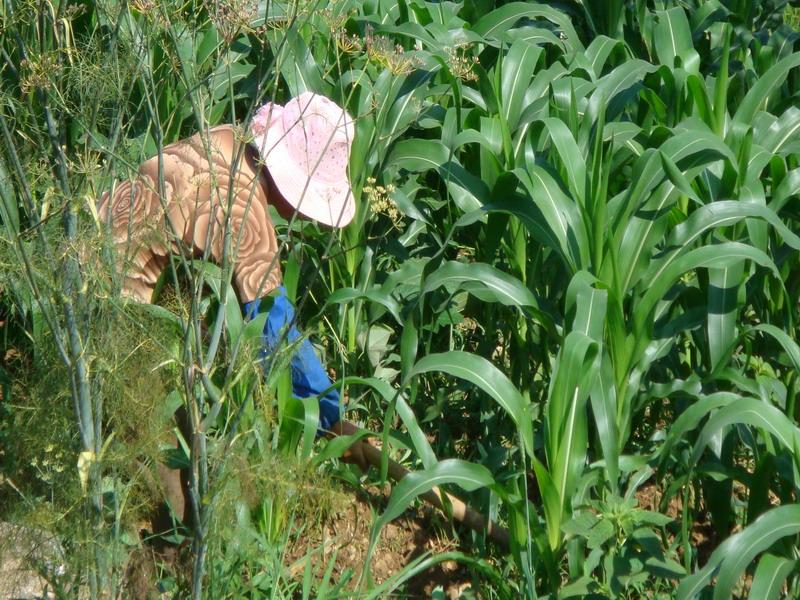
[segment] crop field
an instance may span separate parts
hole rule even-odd
[[[800,598],[800,0],[566,0],[543,2],[387,0],[2,0],[0,7],[0,598],[267,598],[706,599]],[[267,356],[261,342],[267,316],[247,317],[233,272],[240,242],[226,217],[223,251],[174,248],[148,304],[123,297],[124,268],[97,203],[105,192],[132,180],[142,162],[196,133],[204,142],[215,125],[234,125],[244,141],[257,109],[270,100],[282,105],[305,92],[320,94],[348,110],[355,129],[347,170],[357,209],[353,221],[339,230],[270,208],[286,294],[341,398],[342,417],[358,427],[340,438],[318,435],[321,401],[293,393],[291,358],[299,342],[286,339]],[[370,468],[355,465],[350,452],[365,441],[378,457]],[[185,473],[171,497],[166,473]],[[186,499],[186,519],[174,498]]]

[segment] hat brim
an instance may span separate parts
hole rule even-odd
[[[268,127],[264,135],[254,135],[254,143],[275,185],[287,203],[303,216],[326,225],[339,228],[348,225],[355,215],[355,202],[351,188],[346,179],[342,183],[330,184],[305,172],[290,158],[291,154],[288,150],[284,131],[279,127]]]

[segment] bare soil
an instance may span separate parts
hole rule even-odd
[[[365,562],[375,510],[380,510],[386,498],[374,487],[358,493],[351,504],[334,513],[311,535],[296,541],[290,552],[289,563],[299,576],[305,567],[304,557],[315,548],[323,548],[323,555],[314,566],[315,575],[320,576],[334,559],[334,580],[344,575],[346,570],[352,570],[356,578],[361,575]],[[373,554],[369,573],[376,583],[384,582],[399,572],[412,561],[426,552],[436,554],[455,549],[458,545],[446,531],[449,527],[434,510],[427,507],[415,510],[409,510],[384,528]],[[414,577],[403,588],[403,598],[430,598],[433,591],[440,586],[448,598],[458,598],[465,589],[470,587],[470,575],[457,562],[446,561]]]
[[[302,580],[309,560],[313,561],[311,567],[314,578],[321,580],[333,561],[331,581],[336,582],[349,575],[350,582],[356,582],[364,569],[375,512],[383,510],[388,495],[373,487],[355,492],[349,489],[346,497],[353,501],[342,503],[339,508],[330,512],[321,523],[316,523],[295,537],[289,548],[284,562],[291,577]],[[369,572],[370,580],[376,584],[385,582],[400,572],[411,562],[425,553],[437,554],[458,548],[453,531],[448,532],[449,526],[436,511],[428,507],[409,510],[383,529],[372,556]],[[166,565],[169,571],[189,573],[191,566],[191,556],[188,548],[166,547],[157,552],[148,546],[138,550],[131,556],[126,575],[125,597],[131,600],[159,600],[162,596],[157,592],[158,570],[157,564]],[[465,568],[453,561],[445,561],[413,577],[392,593],[392,597],[413,599],[420,598],[431,598],[434,591],[439,587],[447,599],[457,600],[472,585],[470,575]]]

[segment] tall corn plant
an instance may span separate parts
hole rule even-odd
[[[771,50],[754,59],[743,31],[724,25],[725,7],[690,15],[678,6],[617,11],[637,27],[639,41],[631,48],[617,23],[593,24],[595,35],[585,44],[566,15],[548,6],[512,2],[467,25],[453,6],[434,11],[418,3],[389,6],[380,19],[369,20],[370,30],[415,50],[420,69],[429,72],[438,95],[425,99],[409,136],[394,143],[376,179],[398,186],[397,205],[409,221],[409,234],[400,239],[418,260],[399,265],[395,275],[337,295],[334,302],[370,300],[372,320],[390,314],[400,330],[389,347],[396,349],[397,399],[423,410],[436,390],[417,376],[433,370],[469,380],[493,399],[517,431],[521,465],[532,465],[542,497],[542,536],[535,507],[518,499],[525,481],[518,470],[511,487],[492,487],[522,526],[515,540],[518,563],[533,579],[533,564],[548,565],[551,585],[558,577],[554,567],[566,544],[572,514],[597,494],[633,493],[653,472],[645,462],[624,456],[655,398],[689,397],[704,401],[723,388],[746,400],[750,384],[728,368],[741,359],[737,346],[753,335],[738,323],[747,306],[763,306],[760,289],[784,306],[786,277],[799,240],[780,211],[795,191],[786,159],[794,110],[779,99],[780,121],[765,111],[793,76],[798,57],[785,48],[786,31],[779,27],[766,46],[778,50],[774,67],[764,63]],[[457,320],[470,312],[469,296],[481,301],[480,320],[501,317],[512,324],[492,365],[437,339],[443,318]],[[402,414],[423,465],[433,469],[434,459],[416,431],[415,419],[404,408]],[[795,356],[795,342],[768,329],[789,356]],[[791,328],[792,314],[779,311],[768,316]],[[587,486],[586,477],[600,469],[605,485]],[[498,381],[506,369],[521,396]],[[541,436],[532,436],[520,414],[532,419]],[[455,61],[449,48],[459,44],[465,61]],[[442,206],[428,200],[438,193],[448,199]],[[473,251],[460,260],[463,239]],[[697,44],[705,35],[712,47]],[[478,352],[495,351],[486,343]],[[588,472],[587,461],[600,459]],[[766,168],[776,179],[763,179]]]
[[[692,598],[716,576],[715,597],[728,597],[745,569],[753,572],[753,595],[795,585],[796,563],[784,543],[796,534],[796,375],[800,354],[795,338],[797,277],[796,199],[798,191],[796,35],[778,22],[782,3],[666,2],[579,3],[567,10],[537,3],[376,2],[273,6],[252,24],[264,24],[265,56],[250,63],[247,40],[226,38],[222,29],[169,29],[161,32],[177,69],[146,53],[132,95],[157,126],[138,130],[153,150],[210,119],[245,116],[250,105],[236,90],[258,94],[277,81],[276,97],[311,90],[331,96],[358,118],[350,176],[360,202],[356,222],[335,238],[308,226],[286,278],[308,284],[297,295],[306,316],[326,297],[321,323],[341,357],[338,370],[362,409],[378,411],[384,449],[409,448],[419,472],[398,485],[373,531],[373,544],[382,526],[433,485],[459,484],[482,509],[510,525],[513,594],[536,597],[537,593],[635,595],[667,578],[684,578],[677,594]],[[212,508],[200,502],[214,475],[203,470],[208,419],[237,388],[213,364],[221,335],[243,340],[237,306],[227,298],[228,266],[210,277],[222,308],[212,315],[212,349],[197,339],[205,268],[193,281],[183,365],[187,382],[197,359],[203,362],[200,385],[185,387],[185,401],[193,409],[193,492],[200,518],[195,537],[199,574]],[[708,510],[720,545],[706,563],[691,546],[692,522]],[[679,521],[635,507],[640,487],[653,483],[662,490],[662,512],[673,498],[680,501]],[[136,41],[144,15],[114,22]],[[734,479],[748,487],[746,516],[738,513]],[[3,224],[17,224],[27,215],[7,200]],[[278,67],[276,81],[264,77],[271,59]],[[333,443],[320,458],[342,451]]]

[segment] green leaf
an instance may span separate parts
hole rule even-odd
[[[319,398],[315,396],[300,399],[304,410],[303,414],[302,457],[306,459],[312,455],[314,441],[317,433],[319,421]]]
[[[566,196],[558,184],[549,173],[540,167],[535,166],[526,170],[518,168],[513,171],[528,192],[530,198],[542,214],[549,229],[549,233],[558,241],[558,245],[555,249],[559,251],[573,269],[577,271],[581,266],[588,265],[589,259],[588,241],[583,227],[579,225],[579,219],[575,203]]]
[[[446,146],[437,140],[407,139],[397,143],[387,160],[387,164],[394,164],[406,170],[416,172],[423,172],[433,169],[437,169],[443,164],[450,160],[451,152]]]
[[[482,357],[462,351],[453,351],[445,353],[431,354],[420,359],[409,373],[410,378],[426,372],[443,372],[470,382],[477,386],[495,400],[511,418],[518,428],[526,451],[531,455],[533,451],[533,435],[531,425],[531,417],[527,402],[506,375],[490,362]]]
[[[538,60],[542,53],[541,48],[524,41],[518,41],[513,43],[508,52],[502,60],[501,95],[502,115],[511,133],[516,129],[522,109],[525,94],[530,84]]]
[[[232,345],[236,344],[244,328],[244,321],[238,299],[232,286],[229,281],[224,285],[225,297],[224,295],[225,311],[225,325]],[[214,292],[221,306],[223,302],[223,290],[222,271],[219,266],[208,262],[196,260],[193,263],[203,275]]]
[[[623,48],[622,41],[603,35],[594,37],[585,52],[585,57],[588,62],[593,73],[598,78],[602,75],[603,69],[609,57],[615,49]]]
[[[718,392],[697,399],[691,406],[682,412],[673,424],[667,429],[667,433],[663,443],[658,452],[661,464],[668,459],[673,446],[678,443],[686,440],[688,432],[697,428],[702,420],[715,412],[718,408],[723,407],[743,398],[741,395],[729,392]]]
[[[791,361],[794,368],[797,372],[800,372],[800,347],[786,332],[771,324],[761,324],[752,328],[753,331],[759,331],[767,334],[773,337],[781,345]]]
[[[797,560],[787,558],[771,554],[764,554],[758,564],[750,588],[749,598],[753,600],[778,600],[783,592],[785,581],[797,566]]]
[[[758,144],[771,154],[777,154],[784,155],[792,152],[792,147],[789,143],[795,140],[800,132],[800,109],[792,105],[772,124],[762,138],[757,140]]]
[[[777,212],[781,210],[789,199],[794,196],[800,194],[800,167],[790,171],[778,185],[775,189],[771,200],[768,205],[773,211]]]
[[[423,471],[411,473],[396,485],[389,500],[387,508],[377,521],[376,528],[379,529],[402,514],[415,498],[433,488],[447,484],[455,484],[467,491],[473,491],[481,487],[486,487],[494,484],[494,480],[489,470],[484,466],[457,459],[448,459],[439,462],[432,467]]]
[[[795,450],[795,445],[800,439],[800,431],[782,411],[763,401],[746,398],[740,398],[717,411],[709,420],[703,428],[694,446],[692,457],[692,464],[697,464],[706,446],[711,443],[713,438],[726,427],[733,424],[748,425],[762,429],[773,435],[782,446],[791,452]]]
[[[565,35],[570,44],[576,49],[582,48],[579,37],[566,13],[557,10],[549,7],[533,3],[519,2],[512,2],[490,12],[479,19],[473,26],[473,31],[488,39],[501,36],[511,29],[523,18],[535,19],[544,18],[556,24]]]
[[[586,539],[587,547],[591,549],[599,548],[615,535],[615,530],[614,525],[610,520],[601,518],[594,514],[584,510],[580,515],[565,523],[562,527],[562,530],[569,535],[582,537]]]
[[[682,171],[680,171],[674,161],[662,151],[658,151],[662,162],[662,166],[668,179],[677,190],[685,196],[694,200],[699,204],[703,203],[692,187],[689,180]]]
[[[770,96],[785,80],[792,69],[800,65],[800,52],[796,52],[779,61],[760,77],[748,92],[740,104],[732,120],[746,124],[751,123],[759,110],[766,110]]]
[[[586,165],[581,151],[571,132],[562,120],[547,117],[543,122],[554,144],[560,159],[566,170],[568,177],[569,186],[575,200],[582,205],[586,202]]]
[[[321,70],[308,46],[301,36],[296,28],[287,28],[284,33],[286,40],[275,45],[282,50],[278,57],[278,71],[287,84],[292,96],[296,96],[305,91],[311,91],[319,93],[325,93],[329,87],[323,80]]]
[[[12,181],[7,171],[3,157],[0,155],[0,211],[0,218],[6,231],[9,241],[20,232],[19,207],[17,199],[13,191]]]
[[[534,455],[531,460],[533,465],[537,481],[538,487],[542,497],[549,545],[552,550],[556,550],[560,546],[562,519],[562,503],[560,495],[551,477],[549,472],[541,462]]]
[[[557,358],[546,410],[546,439],[547,457],[554,486],[560,500],[561,512],[556,523],[552,524],[553,529],[559,529],[570,498],[584,469],[587,446],[587,435],[586,402],[589,392],[596,379],[598,370],[597,351],[597,342],[580,331],[572,331],[567,336]]]
[[[744,273],[745,261],[738,261],[727,267],[716,269],[709,269],[708,306],[708,316],[707,329],[709,345],[709,354],[711,371],[715,370],[720,362],[730,351],[737,336],[736,327],[738,310],[737,297]]]
[[[590,391],[590,402],[599,439],[607,474],[607,479],[612,491],[616,493],[619,477],[619,435],[617,425],[617,407],[616,388],[614,384],[613,369],[610,357],[607,353],[602,356],[597,378]]]
[[[778,271],[772,260],[764,253],[750,246],[734,242],[705,246],[677,256],[648,271],[648,275],[643,278],[649,286],[636,307],[634,313],[635,331],[644,331],[645,325],[652,317],[656,305],[683,274],[698,268],[720,268],[730,266],[739,260],[750,260],[762,266],[767,267],[778,277]]]
[[[469,212],[480,207],[488,201],[489,191],[485,183],[464,169],[451,154],[450,150],[440,142],[435,140],[410,139],[398,142],[387,160],[387,165],[395,165],[406,170],[416,172],[425,172],[429,170],[436,170],[445,182],[454,200],[462,211]]]
[[[691,245],[696,241],[706,232],[717,228],[731,226],[747,218],[754,218],[763,220],[770,224],[790,247],[800,251],[800,237],[788,228],[774,211],[767,207],[755,203],[735,201],[718,201],[703,206],[696,210],[682,223],[677,226],[666,240],[666,247],[680,249]],[[665,258],[654,263],[662,266],[671,259]]]
[[[777,541],[788,536],[793,536],[800,532],[800,505],[793,504],[776,507],[765,513],[739,533],[734,534],[726,540],[714,551],[706,564],[701,570],[682,580],[677,590],[677,599],[688,600],[698,597],[703,588],[709,584],[713,576],[717,576],[713,594],[714,600],[723,600],[731,597],[735,587],[745,570],[757,554],[768,549]]]
[[[426,469],[436,464],[437,459],[424,433],[421,429],[413,412],[408,405],[403,394],[396,390],[386,381],[375,378],[348,377],[344,378],[345,385],[365,385],[370,387],[380,394],[388,406],[393,403],[397,412],[407,429],[415,450]]]
[[[663,213],[677,198],[676,188],[668,183],[660,184],[666,178],[665,161],[653,150],[649,150],[637,160],[632,177],[634,182],[614,218],[614,227],[619,246],[619,267],[621,290],[626,291],[635,284],[646,256],[656,243],[661,241],[665,225]],[[682,132],[672,137],[659,148],[660,152],[680,169],[684,163],[699,167],[709,165],[721,159],[727,159],[732,166],[736,164],[735,157],[719,138],[706,130]]]
[[[360,290],[353,288],[342,288],[335,291],[329,295],[326,301],[327,304],[344,304],[352,302],[355,300],[367,300],[383,307],[394,317],[398,324],[403,325],[403,320],[400,313],[400,307],[397,301],[388,293],[378,287],[365,290]]]
[[[675,59],[681,57],[687,57],[690,52],[695,52],[688,20],[682,6],[663,11],[657,11],[657,23],[655,29],[655,50],[660,63],[671,68],[675,66]]]
[[[425,279],[421,292],[425,294],[441,286],[448,286],[455,285],[457,289],[463,289],[477,293],[481,300],[498,302],[506,306],[515,306],[519,308],[533,308],[538,310],[538,303],[534,295],[519,280],[496,268],[484,263],[463,263],[455,261],[446,261]]]
[[[473,491],[478,488],[494,485],[494,479],[486,467],[458,459],[449,459],[437,463],[433,466],[420,472],[412,472],[405,476],[394,488],[387,507],[383,514],[375,521],[370,536],[370,541],[365,560],[365,564],[369,566],[381,529],[388,523],[402,514],[414,499],[436,487],[446,484],[455,484],[467,491]]]
[[[627,96],[623,96],[624,92],[640,84],[645,75],[656,70],[656,66],[635,58],[624,63],[599,80],[595,89],[591,96],[583,123],[585,128],[591,127],[597,120],[601,108],[606,114],[606,120],[612,120],[622,109],[627,100]],[[623,102],[619,102],[620,98]]]

